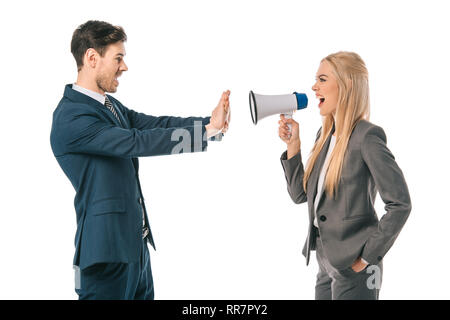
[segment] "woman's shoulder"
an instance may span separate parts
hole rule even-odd
[[[363,119],[360,119],[356,124],[352,134],[355,138],[361,142],[365,140],[366,137],[374,135],[375,136],[382,139],[382,140],[386,141],[386,136],[384,131],[382,127],[375,124],[367,120]]]
[[[382,127],[364,119],[360,119],[356,124],[354,129],[354,133],[357,133],[364,136],[365,135],[369,133],[371,134],[374,133],[380,132],[384,132],[383,128]]]

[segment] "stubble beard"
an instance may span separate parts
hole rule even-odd
[[[100,89],[104,92],[113,93],[117,91],[117,87],[114,84],[114,78],[113,76],[112,80],[109,80],[107,76],[103,75],[99,75],[97,79],[96,78],[96,83],[99,89]]]

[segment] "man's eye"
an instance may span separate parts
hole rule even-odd
[[[121,58],[117,58],[116,60],[120,63],[121,62]]]

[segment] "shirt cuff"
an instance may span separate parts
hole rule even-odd
[[[217,134],[212,136],[208,138],[208,141],[222,141],[222,137],[225,135],[223,133],[219,133]]]
[[[208,132],[207,130],[207,139],[209,140],[213,137],[215,137],[221,134],[220,129],[212,128],[211,129],[212,125],[209,130]]]

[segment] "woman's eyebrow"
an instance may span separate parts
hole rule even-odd
[[[317,77],[315,78],[323,76],[328,77],[328,76],[324,74],[320,74],[319,76],[315,76]]]

